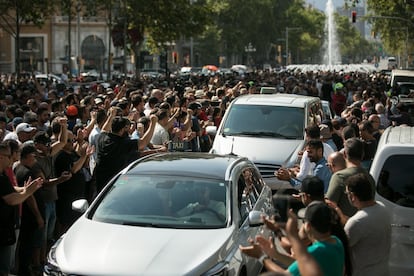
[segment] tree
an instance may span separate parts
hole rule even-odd
[[[379,34],[386,48],[391,52],[401,52],[407,45],[407,33],[409,37],[414,30],[414,6],[412,1],[404,0],[396,0],[392,1],[382,0],[368,0],[367,2],[370,13],[367,17],[373,25],[373,30]]]
[[[16,65],[15,70],[18,75],[20,74],[20,31],[22,22],[26,24],[31,23],[40,28],[45,22],[45,21],[53,11],[53,1],[49,0],[33,0],[29,1],[25,0],[0,0],[0,27],[13,37],[15,41],[15,63]]]
[[[114,28],[126,29],[127,38],[126,52],[129,50],[133,51],[136,61],[140,61],[140,52],[145,38],[150,48],[154,49],[168,42],[176,40],[183,36],[191,36],[203,32],[210,19],[212,6],[213,1],[201,0],[177,0],[173,1],[167,0],[154,0],[150,1],[142,0],[123,0],[120,7],[121,11],[120,16],[114,18]],[[136,73],[139,74],[139,63],[136,62]]]

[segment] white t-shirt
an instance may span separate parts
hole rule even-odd
[[[151,139],[151,143],[155,145],[163,145],[167,142],[169,141],[169,134],[167,130],[161,125],[158,123],[157,123],[154,129],[154,131],[153,135]]]

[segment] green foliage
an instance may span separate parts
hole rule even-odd
[[[128,34],[134,34],[133,36],[129,35],[127,42],[131,50],[138,51],[141,47],[144,37],[147,39],[148,45],[144,45],[153,52],[157,51],[158,45],[162,45],[167,42],[176,40],[183,36],[189,37],[203,32],[210,21],[214,8],[211,1],[201,0],[176,0],[172,1],[168,0],[123,0],[119,1],[109,0],[102,0],[98,1],[88,0],[85,3],[87,14],[97,13],[97,11],[104,11],[108,14],[110,9],[113,16],[113,24],[116,28],[123,29],[124,24],[127,24]]]
[[[404,0],[396,0],[392,1],[384,0],[368,0],[367,3],[372,16],[377,18],[373,18],[369,16],[367,18],[372,22],[374,31],[380,34],[382,40],[387,50],[395,53],[403,51],[405,47],[406,36],[408,32],[410,38],[414,30],[414,6],[412,1]]]
[[[17,29],[21,23],[30,23],[36,25],[34,26],[42,27],[45,21],[53,11],[54,6],[52,0],[33,0],[29,1],[25,0],[0,0],[0,26],[8,33],[14,37],[16,37]]]

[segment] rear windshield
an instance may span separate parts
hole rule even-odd
[[[255,105],[233,105],[228,111],[226,122],[225,120],[222,135],[246,136],[265,137],[270,137],[290,139],[303,139],[304,135],[304,125],[305,117],[303,108],[293,107]]]

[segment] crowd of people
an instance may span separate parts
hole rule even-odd
[[[307,73],[283,71],[279,72],[258,71],[246,74],[177,77],[162,79],[115,79],[107,86],[99,82],[72,87],[68,84],[40,83],[32,76],[18,77],[12,74],[1,76],[0,95],[0,275],[6,275],[11,271],[19,275],[40,275],[47,251],[54,241],[72,225],[79,215],[71,209],[71,202],[84,197],[91,201],[120,170],[138,157],[158,152],[177,151],[209,151],[213,138],[206,133],[206,126],[219,126],[227,107],[234,98],[247,94],[259,93],[261,86],[274,86],[278,92],[314,96],[330,102],[335,115],[333,119],[307,129],[308,142],[298,167],[276,171],[274,176],[291,182],[294,191],[300,192],[302,198],[316,196],[304,190],[308,175],[313,175],[322,181],[321,200],[327,197],[344,227],[346,233],[341,240],[332,236],[333,225],[313,218],[321,212],[325,215],[316,217],[332,220],[325,207],[320,206],[306,212],[304,231],[316,253],[330,243],[330,250],[339,251],[344,258],[337,257],[335,269],[319,263],[319,256],[302,254],[303,259],[310,260],[314,256],[326,275],[341,275],[343,266],[350,276],[350,262],[354,268],[354,275],[371,274],[360,255],[366,253],[370,244],[362,244],[367,238],[361,236],[361,227],[370,227],[373,214],[365,209],[377,205],[373,199],[373,192],[366,175],[382,130],[391,125],[413,125],[404,105],[395,105],[390,99],[395,91],[388,89],[386,76],[378,73],[311,72]],[[255,250],[270,256],[277,254],[272,246],[259,239],[253,243]],[[291,248],[302,248],[296,241],[294,216],[289,214],[289,229]],[[287,266],[294,260],[286,255],[284,264],[293,275],[297,275],[303,264]],[[348,251],[343,249],[347,236],[352,261],[345,262]],[[275,261],[262,259],[269,270],[276,269]],[[385,261],[385,257],[372,254],[372,261]],[[383,275],[383,267],[375,266],[376,275]],[[383,235],[384,247],[388,246],[385,232],[377,235]],[[374,207],[376,213],[384,212],[381,207]],[[365,226],[360,223],[366,218]],[[387,221],[383,215],[384,226]]]

